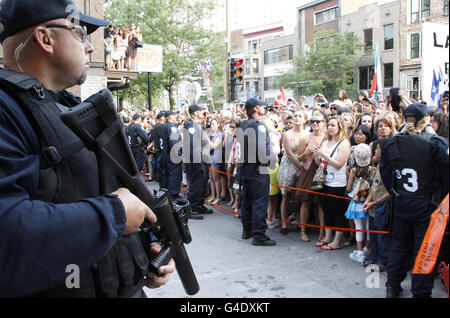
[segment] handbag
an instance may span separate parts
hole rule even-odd
[[[325,160],[321,160],[320,164],[315,173],[311,187],[311,190],[322,190],[326,179],[327,171],[327,161]],[[330,157],[332,157],[342,141],[340,141],[335,148],[331,154]]]

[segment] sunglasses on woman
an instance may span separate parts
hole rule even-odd
[[[318,124],[322,122],[322,120],[310,120],[310,124],[315,124],[313,123]]]

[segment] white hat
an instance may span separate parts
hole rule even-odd
[[[369,165],[371,161],[371,151],[370,146],[364,143],[357,145],[354,149],[354,155],[357,165],[361,167],[364,167]]]
[[[343,102],[339,100],[336,100],[330,103],[330,107],[334,105],[338,106],[339,107],[346,107],[346,104]]]

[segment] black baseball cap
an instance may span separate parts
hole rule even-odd
[[[248,99],[245,104],[245,108],[246,110],[250,110],[257,106],[266,106],[268,105],[264,102],[254,98],[250,98],[252,99]]]
[[[189,114],[191,114],[198,110],[203,111],[203,108],[200,106],[196,104],[192,105],[189,108]]]
[[[145,117],[139,114],[134,114],[132,118],[133,118],[133,121],[135,121],[140,118],[141,119],[142,119]]]
[[[86,26],[89,35],[100,27],[106,26],[110,23],[108,21],[96,18],[83,14],[76,4],[71,0],[48,0],[44,1],[30,0],[4,0],[0,2],[0,43],[3,43],[4,39],[21,31],[44,22],[56,19],[65,18],[70,18],[75,20],[79,20],[80,24]]]
[[[169,110],[165,112],[165,117],[167,118],[172,115],[177,115],[177,113],[173,112],[175,111]]]
[[[158,120],[162,117],[165,117],[165,112],[159,112],[156,117],[157,121]]]
[[[421,103],[416,103],[409,105],[404,111],[404,118],[413,117],[415,118],[417,122],[421,120],[421,119],[425,117],[432,112],[433,112],[433,108]]]

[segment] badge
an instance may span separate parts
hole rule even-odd
[[[266,129],[265,125],[259,125],[258,130],[262,133],[266,133],[267,130]]]
[[[194,135],[195,131],[195,129],[196,128],[192,127],[188,129],[189,133],[193,135]]]

